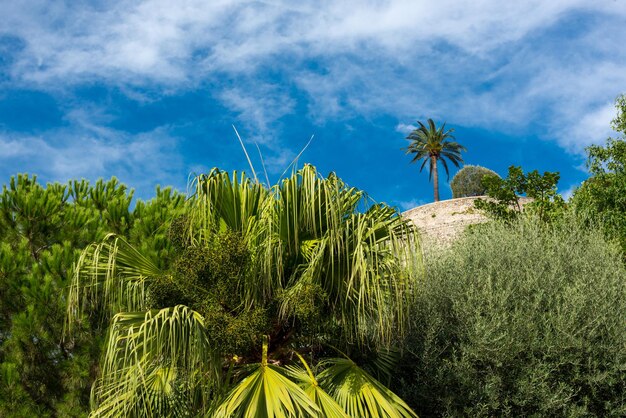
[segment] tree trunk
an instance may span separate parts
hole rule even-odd
[[[434,200],[435,202],[439,201],[438,179],[438,170],[437,163],[438,161],[436,156],[431,156],[431,164],[433,168],[433,176],[434,196]]]

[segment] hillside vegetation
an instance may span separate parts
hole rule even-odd
[[[531,217],[509,225],[493,222],[473,227],[446,251],[430,254],[426,259],[426,275],[413,313],[414,331],[404,345],[408,353],[404,359],[403,378],[397,382],[400,394],[424,416],[623,416],[626,412],[626,328],[623,323],[626,311],[626,274],[617,245],[606,243],[601,231],[582,227],[571,217],[548,229]]]
[[[557,192],[558,173],[529,171],[511,165],[508,177],[484,176],[489,199],[447,216],[476,216],[480,223],[463,224],[445,247],[421,241],[416,227],[392,207],[371,201],[364,192],[346,184],[333,173],[323,177],[309,164],[270,188],[239,173],[228,173],[215,169],[192,180],[190,196],[158,188],[152,200],[133,202],[132,191],[115,180],[40,184],[35,177],[21,174],[10,179],[0,195],[0,417],[359,417],[535,416],[566,417],[621,417],[626,415],[626,140],[625,136],[588,148],[590,176],[567,204]],[[626,135],[626,99],[620,97],[614,129]],[[418,150],[417,156],[428,157],[436,167],[436,156]],[[524,206],[520,194],[534,199]]]

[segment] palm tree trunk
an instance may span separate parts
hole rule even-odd
[[[431,156],[431,164],[433,168],[433,176],[434,196],[434,200],[435,202],[439,201],[438,179],[438,170],[437,163],[438,161],[436,156]]]

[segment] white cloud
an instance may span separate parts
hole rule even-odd
[[[535,0],[503,4],[497,1],[442,0],[436,3],[410,0],[387,1],[255,2],[183,0],[176,2],[161,0],[146,0],[141,2],[119,1],[106,3],[100,7],[72,3],[35,1],[5,2],[2,7],[3,16],[10,16],[5,30],[27,39],[29,45],[21,63],[41,77],[94,73],[102,76],[117,77],[121,74],[149,76],[165,80],[183,80],[194,75],[200,62],[210,69],[237,71],[271,58],[280,62],[285,53],[316,54],[324,55],[342,52],[358,52],[359,48],[371,46],[394,52],[403,51],[404,55],[430,49],[434,40],[446,41],[474,54],[488,54],[501,45],[518,40],[538,29],[552,24],[565,13],[572,10],[594,9],[620,15],[626,14],[626,8],[622,2],[602,0],[590,5],[584,0],[550,1]]]
[[[554,139],[568,151],[579,152],[585,145],[605,139],[602,127],[608,113],[607,101],[626,89],[623,43],[626,39],[626,2],[610,0],[532,0],[521,2],[504,2],[493,0],[442,0],[435,2],[408,0],[380,1],[256,2],[185,0],[174,2],[159,0],[104,2],[95,4],[34,1],[2,2],[3,32],[25,39],[25,48],[17,53],[10,71],[16,81],[52,90],[98,78],[135,94],[135,87],[157,83],[165,89],[193,89],[207,81],[220,91],[214,94],[221,103],[239,114],[239,122],[245,124],[258,143],[280,148],[272,134],[273,123],[294,110],[293,87],[305,92],[310,100],[308,114],[314,121],[363,115],[390,114],[407,124],[420,114],[462,125],[488,127],[512,134],[526,135],[528,124],[540,125],[547,139]],[[559,44],[543,45],[546,30],[573,30],[577,27],[559,27],[560,22],[575,13],[586,13],[602,21],[581,29],[582,34],[557,36]],[[281,74],[281,85],[267,84],[267,73]],[[312,60],[320,67],[307,67]],[[576,26],[574,18],[567,24]]]
[[[616,110],[613,102],[608,102],[591,109],[588,113],[582,116],[578,122],[574,124],[568,132],[564,132],[564,136],[561,141],[567,148],[580,152],[585,147],[594,143],[603,142],[610,136],[615,133],[610,127],[610,122],[616,117]]]
[[[400,209],[400,210],[405,211],[421,206],[425,204],[430,203],[429,201],[421,199],[410,199],[412,200],[404,201],[400,201],[396,202],[396,203]]]
[[[294,161],[297,155],[292,150],[288,149],[281,149],[268,156],[264,158],[265,166],[268,172],[276,175],[280,175],[284,173],[289,176],[290,172],[290,166],[293,162],[296,169],[302,167],[302,163],[298,161]]]
[[[253,139],[262,144],[271,142],[271,139],[263,135],[268,133],[268,124],[279,119],[292,111],[295,104],[294,100],[282,91],[280,87],[268,84],[249,82],[250,88],[238,87],[228,88],[221,91],[218,96],[223,103],[229,108],[238,114],[240,122],[244,123],[248,129],[253,135]]]
[[[560,191],[560,193],[564,200],[567,201],[572,197],[574,192],[580,185],[581,184],[577,183],[569,186],[569,187],[562,191]]]
[[[396,127],[396,131],[401,133],[407,135],[417,128],[417,126],[410,124],[399,123]]]
[[[95,179],[108,176],[112,171],[122,181],[137,189],[141,197],[151,197],[153,187],[157,184],[177,185],[182,188],[185,179],[179,178],[182,170],[181,162],[175,151],[176,147],[175,139],[170,136],[167,127],[161,127],[151,131],[132,136],[128,134],[98,126],[80,128],[75,127],[56,130],[44,136],[19,134],[0,132],[0,165],[7,174],[17,172],[28,172],[39,175],[44,179],[62,181],[77,178]]]

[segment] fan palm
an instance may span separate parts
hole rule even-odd
[[[321,359],[338,348],[356,355],[390,347],[404,331],[416,280],[422,272],[416,231],[391,208],[378,204],[370,205],[364,192],[347,186],[333,174],[323,179],[308,165],[270,190],[244,176],[215,170],[194,180],[195,194],[188,199],[185,216],[171,221],[170,238],[180,256],[164,270],[122,238],[112,234],[85,250],[79,260],[69,295],[68,334],[88,313],[110,323],[107,344],[101,366],[101,375],[92,387],[92,417],[133,416],[265,416],[270,417],[315,416],[403,417],[416,416],[402,400],[347,358],[332,363]],[[302,356],[307,356],[320,371],[319,383]],[[300,358],[305,370],[293,358]]]
[[[429,163],[429,180],[433,178],[434,196],[434,200],[439,202],[438,175],[438,162],[441,161],[449,180],[449,171],[446,159],[453,163],[458,168],[463,161],[461,155],[461,151],[466,151],[465,147],[453,141],[447,139],[454,139],[453,133],[453,129],[445,130],[445,122],[441,127],[437,128],[433,120],[428,118],[427,126],[418,120],[419,127],[412,131],[406,138],[412,143],[406,148],[406,154],[414,154],[412,162],[423,160],[420,170],[420,173],[426,164]]]

